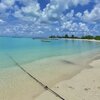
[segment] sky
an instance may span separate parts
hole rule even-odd
[[[75,36],[92,35],[100,35],[100,0],[0,0],[0,36],[10,36],[29,37],[47,37],[51,35],[62,35],[66,34],[70,35],[74,34]]]

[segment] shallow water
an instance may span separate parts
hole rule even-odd
[[[79,54],[90,51],[97,50],[97,49],[100,50],[100,43],[96,42],[83,41],[79,40],[50,40],[49,42],[45,42],[41,41],[41,39],[22,38],[12,38],[4,37],[0,37],[0,68],[4,68],[13,67],[14,65],[13,61],[10,59],[8,55],[12,56],[18,63],[23,64],[28,63],[33,61],[38,60],[49,57],[58,56],[67,56],[77,54]]]
[[[34,100],[34,98],[41,94],[44,90],[37,82],[32,79],[17,66],[16,65],[9,57],[9,55],[15,59],[18,63],[32,75],[42,82],[46,85],[50,87],[63,80],[69,79],[78,73],[87,66],[87,62],[91,60],[89,59],[92,59],[92,54],[93,56],[97,53],[99,53],[100,49],[100,42],[92,42],[77,40],[51,40],[48,42],[41,41],[41,39],[36,39],[34,40],[30,38],[5,38],[1,37],[0,40],[0,100]]]

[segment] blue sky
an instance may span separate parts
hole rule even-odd
[[[100,1],[98,0],[0,0],[0,35],[3,36],[23,36],[42,37],[52,35],[60,35],[67,34],[71,35],[73,34],[77,36],[88,35],[100,35]]]

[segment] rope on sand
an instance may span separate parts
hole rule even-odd
[[[64,98],[54,91],[44,84],[36,78],[33,76],[27,71],[17,62],[15,61],[13,57],[7,54],[12,61],[24,72],[33,79],[39,84],[46,90],[47,90],[53,94],[57,97],[61,99],[62,100],[66,100]]]

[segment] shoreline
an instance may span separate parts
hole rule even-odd
[[[94,42],[100,42],[100,40],[90,39],[79,39],[75,38],[77,39],[71,38],[38,38],[26,37],[14,37],[10,36],[12,37],[6,36],[0,36],[0,37],[7,38],[21,38],[19,39],[24,38],[33,39],[33,40],[37,39],[41,40],[45,39],[50,40],[57,40],[61,39],[68,40],[81,40]]]
[[[90,68],[86,68],[81,71],[81,72],[70,79],[68,80],[62,81],[53,86],[52,89],[59,94],[66,100],[68,99],[69,100],[99,100],[100,96],[100,78],[99,80],[100,74],[100,66],[99,68],[100,62],[100,57],[97,61],[97,59],[95,59],[92,61],[91,62],[89,65],[91,66]],[[47,91],[45,92],[44,92],[39,96],[36,98],[34,99],[37,100],[61,100],[55,96]]]
[[[65,80],[69,80],[73,78],[73,77],[77,75],[84,69],[88,67],[87,64],[88,63],[95,58],[95,56],[98,56],[98,54],[96,55],[95,54],[91,55],[86,55],[89,53],[84,54],[84,52],[81,56],[83,57],[80,59],[79,60],[80,56],[78,54],[76,57],[76,55],[68,57],[68,58],[63,56],[50,58],[41,60],[34,62],[28,63],[24,65],[24,64],[22,65],[27,71],[33,75],[42,82],[47,85],[51,88],[56,85],[56,84]],[[5,70],[7,71],[3,71],[0,73],[1,79],[1,83],[0,89],[1,88],[3,94],[4,96],[5,90],[8,91],[5,98],[10,98],[10,100],[12,100],[9,96],[13,96],[11,95],[13,94],[15,98],[13,100],[20,100],[20,97],[24,99],[25,100],[32,100],[36,98],[40,95],[42,95],[45,91],[40,85],[33,80],[31,79],[17,67],[12,68],[12,70],[8,69]],[[2,79],[6,79],[7,78],[6,82],[2,80]],[[83,61],[82,59],[84,59],[84,57],[87,58]],[[2,83],[5,86],[3,87],[2,88]],[[83,65],[81,67],[81,61]],[[7,85],[7,87],[5,83],[9,83]],[[24,84],[21,83],[25,82],[24,83]],[[3,98],[1,97],[0,97],[1,99]],[[56,74],[55,72],[56,69]],[[6,100],[8,99],[3,99]],[[11,86],[12,84],[12,88]],[[3,90],[4,88],[4,92]],[[42,100],[41,98],[40,100]],[[43,100],[45,100],[44,98]],[[56,100],[55,98],[54,100]],[[91,57],[91,60],[90,59]],[[25,95],[26,94],[28,95]]]
[[[76,40],[85,41],[96,42],[100,42],[100,40],[90,39],[75,39],[67,38],[63,38],[61,39],[68,40]]]

